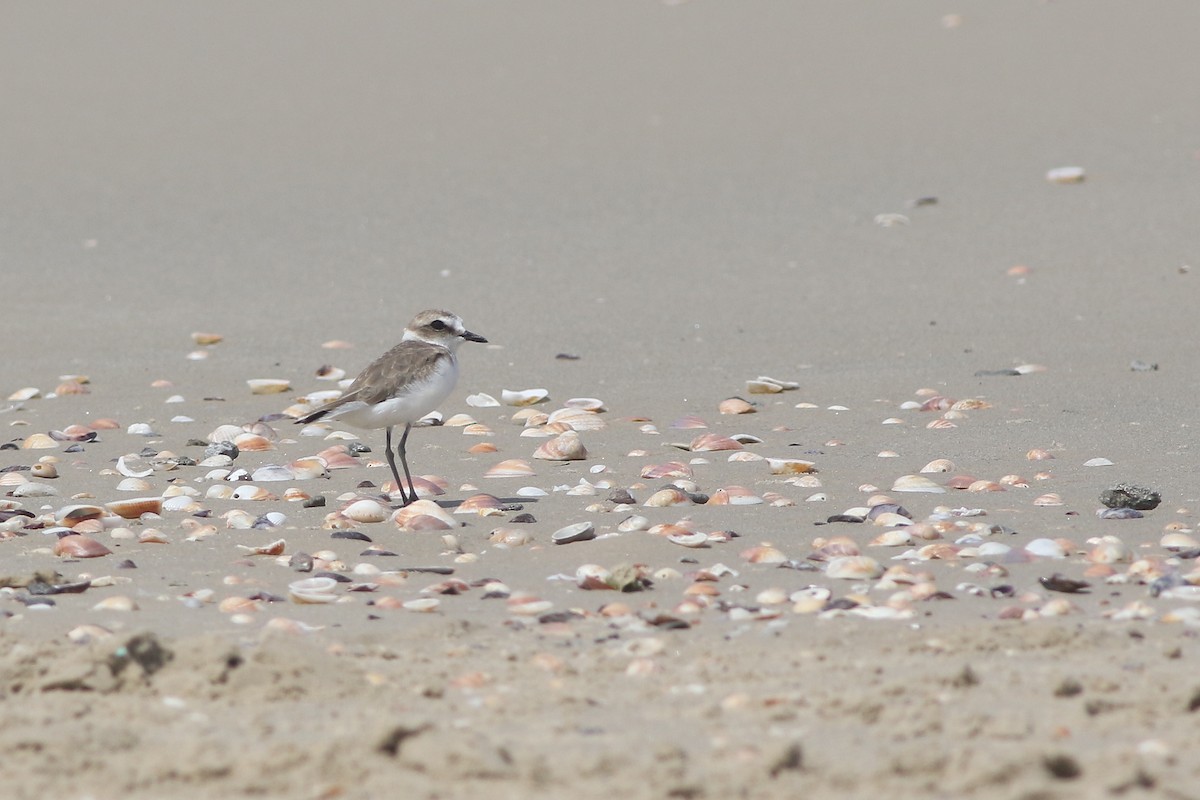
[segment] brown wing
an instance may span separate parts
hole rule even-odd
[[[305,424],[326,416],[348,403],[357,401],[372,405],[391,398],[404,384],[425,379],[435,370],[440,359],[450,357],[449,351],[440,346],[420,341],[407,341],[399,343],[367,366],[354,380],[342,396],[296,421]]]

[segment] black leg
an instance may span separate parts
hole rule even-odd
[[[412,502],[416,501],[417,497],[410,472],[406,457],[406,443],[407,437],[411,429],[411,424],[406,424],[399,445],[398,450],[405,475],[408,481],[409,493],[409,499],[405,501],[405,505]]]
[[[399,476],[392,446],[392,428],[390,425],[386,430],[386,447],[387,459],[394,477],[395,483],[401,495],[401,502],[404,507],[411,502],[405,490],[404,485]],[[407,426],[404,434],[407,436]],[[403,439],[400,447],[403,449]],[[405,464],[406,473],[407,471],[407,465]]]

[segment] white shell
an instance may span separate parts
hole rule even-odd
[[[517,390],[512,390],[506,389],[502,390],[501,399],[504,404],[511,406],[527,406],[536,404],[546,400],[549,396],[549,390],[542,388],[533,388],[535,389]]]
[[[566,544],[594,539],[596,535],[594,525],[590,522],[583,522],[566,526],[555,532],[551,537],[554,544]]]
[[[335,593],[338,583],[335,579],[324,577],[314,577],[291,582],[288,587],[289,595],[294,602],[302,604],[323,604],[335,602],[338,598]]]

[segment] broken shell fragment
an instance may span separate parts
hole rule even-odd
[[[565,544],[591,540],[595,538],[596,535],[594,526],[589,522],[582,522],[563,527],[556,531],[551,537],[554,544]]]
[[[771,474],[782,475],[790,475],[811,473],[816,471],[814,462],[799,459],[767,458]]]
[[[512,390],[506,389],[502,390],[501,400],[504,404],[512,406],[530,406],[545,401],[549,396],[548,390],[543,388],[534,388],[536,389],[518,390]]]
[[[250,389],[252,394],[259,395],[276,394],[292,390],[289,380],[283,379],[248,379],[246,382]]]

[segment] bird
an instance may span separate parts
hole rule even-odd
[[[387,459],[400,494],[402,506],[407,506],[417,498],[406,456],[406,442],[413,424],[437,408],[455,387],[459,372],[456,353],[463,341],[487,343],[487,338],[466,329],[460,316],[444,310],[430,309],[419,312],[407,326],[400,342],[371,363],[356,377],[343,395],[296,420],[296,424],[308,424],[321,419],[338,420],[363,429],[386,429]],[[395,453],[392,446],[393,427],[403,424],[404,430]],[[400,458],[408,486],[401,481],[395,458],[396,453]]]

